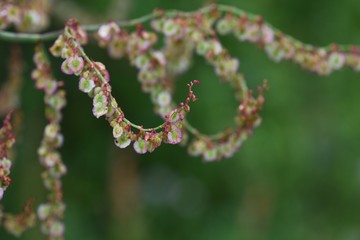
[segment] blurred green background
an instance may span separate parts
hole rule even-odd
[[[164,145],[151,154],[136,155],[131,147],[122,151],[113,144],[111,129],[105,121],[92,116],[90,98],[78,91],[76,78],[57,73],[58,78],[65,80],[68,104],[64,111],[63,130],[65,142],[62,152],[69,173],[63,178],[66,207],[66,239],[152,240],[185,239],[208,240],[212,239],[233,240],[313,240],[355,240],[360,239],[360,146],[360,83],[358,74],[349,69],[336,72],[329,77],[320,77],[288,62],[275,63],[270,61],[262,50],[248,43],[239,43],[231,36],[220,39],[241,62],[240,67],[252,89],[264,79],[269,79],[270,90],[266,95],[267,102],[262,113],[263,123],[235,156],[222,162],[205,163],[199,158],[189,157],[184,147]],[[224,0],[217,3],[232,5],[262,16],[269,22],[281,30],[305,42],[322,46],[333,42],[360,44],[360,1],[312,0],[295,1],[283,0]],[[12,170],[13,181],[2,202],[8,212],[20,212],[24,200],[34,196],[36,204],[44,201],[46,193],[42,186],[40,175],[42,169],[38,163],[36,152],[46,122],[43,116],[43,93],[35,90],[29,74],[32,69],[32,44],[23,44],[26,74],[21,96],[21,105],[23,121],[18,137],[16,162]],[[236,106],[230,87],[220,84],[210,66],[201,58],[195,58],[195,63],[178,83],[177,99],[181,100],[188,80],[200,79],[202,83],[196,90],[199,99],[189,116],[191,123],[206,133],[215,133],[232,124]],[[55,5],[52,29],[60,29],[67,17],[83,18],[85,22],[97,22],[112,19],[129,19],[149,13],[155,8],[195,10],[207,3],[202,0],[147,0],[122,0],[113,6],[112,0],[63,0]],[[86,47],[88,54],[108,67],[114,92],[129,119],[150,126],[160,123],[160,118],[154,114],[148,96],[142,93],[136,78],[136,70],[125,60],[112,60],[93,43]],[[6,65],[11,44],[0,41],[1,83],[7,78]],[[27,231],[21,239],[45,239],[38,228]],[[0,240],[11,240],[15,238],[0,230]],[[54,59],[54,66],[59,66],[59,60]],[[61,10],[72,4],[68,12]]]

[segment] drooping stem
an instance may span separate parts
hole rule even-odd
[[[85,58],[84,59],[88,64],[93,66],[93,70],[98,78],[100,79],[103,84],[107,84],[107,81],[101,73],[97,66],[93,62],[87,55],[84,51],[82,47],[73,39],[71,33],[69,33],[66,29],[64,33],[69,40],[73,48],[76,48],[81,57]],[[132,122],[125,117],[121,119],[127,124],[136,129],[140,131],[147,132],[151,132],[156,131],[161,129],[165,126],[167,122],[166,121],[159,125],[155,127],[151,128],[144,128],[143,126],[132,123]],[[113,103],[112,102],[116,101],[113,96],[109,93],[109,102]],[[120,116],[122,113],[120,108],[115,106],[111,106],[115,108],[115,112],[116,110]],[[182,108],[178,108],[178,112],[182,111]]]
[[[138,18],[130,19],[132,20],[119,21],[115,22],[121,27],[131,27],[148,22],[159,17],[173,17],[180,16],[184,17],[193,15],[197,13],[204,14],[210,13],[213,11],[218,11],[223,14],[232,14],[236,16],[245,16],[250,20],[257,20],[262,18],[257,15],[250,13],[238,8],[230,6],[219,4],[220,5],[213,4],[200,9],[201,10],[190,12],[184,12],[176,10],[156,10],[151,13]],[[63,30],[54,31],[45,33],[17,33],[6,31],[0,31],[0,39],[5,41],[14,42],[28,42],[51,41],[55,40],[59,35],[63,33]],[[283,36],[291,40],[296,43],[303,45],[306,49],[311,50],[317,47],[310,44],[306,44],[290,36],[285,34],[281,31],[274,27],[270,24],[266,22],[266,25],[272,28],[276,36]],[[85,31],[89,32],[93,32],[97,31],[102,24],[96,24],[92,25],[85,25],[81,26]],[[339,49],[346,52],[351,50],[354,47],[351,45],[336,45]],[[327,50],[331,50],[332,44],[321,47]]]

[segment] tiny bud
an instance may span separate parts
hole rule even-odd
[[[167,36],[171,36],[175,34],[179,30],[179,26],[177,25],[176,24],[172,19],[169,19],[165,21],[163,27],[164,34]]]
[[[82,92],[89,93],[95,86],[95,84],[93,80],[89,78],[86,78],[82,77],[79,82],[79,88]]]
[[[69,62],[67,58],[62,64],[61,67],[62,72],[68,75],[70,75],[74,73],[73,68],[72,70],[69,66]]]
[[[37,213],[38,217],[40,220],[44,220],[49,216],[51,208],[49,204],[40,204],[37,210]]]
[[[121,124],[116,123],[113,128],[113,137],[117,139],[117,138],[121,137],[121,136],[123,133],[123,128],[119,125]]]
[[[168,139],[169,143],[173,144],[177,144],[177,143],[181,142],[182,138],[182,133],[180,129],[176,126],[175,125],[171,125],[171,129],[167,134]]]
[[[6,158],[3,158],[1,161],[1,165],[4,170],[10,170],[12,164],[10,160]]]
[[[168,116],[168,118],[167,118],[170,123],[175,123],[182,120],[183,118],[182,114],[179,111],[178,113],[178,109],[174,109],[176,110],[172,110]]]
[[[79,74],[82,70],[84,66],[84,61],[82,57],[75,55],[75,56],[68,58],[68,66],[71,71],[76,74]]]
[[[162,107],[165,107],[169,105],[171,101],[171,96],[169,92],[167,91],[163,91],[158,94],[157,101],[158,105]]]
[[[51,139],[54,139],[58,133],[60,128],[61,127],[57,124],[53,123],[49,124],[45,127],[45,136]]]
[[[65,228],[63,223],[58,221],[55,221],[51,223],[50,230],[50,236],[53,237],[58,237],[62,236],[64,232],[64,228]]]
[[[136,141],[135,141],[133,146],[135,151],[139,154],[143,154],[147,152],[147,143],[143,138],[142,140],[141,138]]]
[[[98,118],[106,114],[108,110],[108,108],[106,104],[105,103],[97,102],[99,103],[95,103],[92,112],[93,110],[93,115],[97,118]]]
[[[212,161],[216,160],[217,154],[217,150],[214,146],[214,148],[205,150],[204,155],[203,155],[205,160],[208,161]]]
[[[120,137],[115,140],[116,147],[117,145],[120,148],[125,148],[130,145],[131,141],[131,140],[127,135],[129,134],[122,134]]]

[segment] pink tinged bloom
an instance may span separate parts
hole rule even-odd
[[[104,94],[104,93],[100,91],[99,93],[96,93],[95,98],[94,96],[93,103],[94,105],[98,103],[101,103],[106,105],[108,102],[107,98]]]
[[[109,43],[108,50],[109,55],[114,58],[120,58],[124,56],[126,52],[126,44],[122,41],[119,39],[114,39]]]
[[[63,223],[58,221],[54,221],[51,223],[50,230],[49,232],[51,237],[61,237],[64,233],[65,228]]]
[[[147,39],[140,39],[137,44],[137,50],[138,50],[142,52],[146,51],[147,50],[151,47],[151,41]]]
[[[219,55],[222,51],[223,49],[219,41],[215,40],[211,40],[209,44],[212,51],[214,55]]]
[[[162,66],[166,65],[166,60],[164,55],[163,52],[159,51],[155,51],[153,52],[152,53],[152,57]]]
[[[51,49],[49,49],[52,55],[56,57],[60,57],[62,53],[62,50],[65,44],[64,36],[62,35],[60,35],[54,43],[50,48]]]
[[[10,170],[12,164],[10,160],[6,158],[3,158],[1,162],[1,165],[4,170]]]
[[[169,19],[165,21],[163,27],[163,31],[166,36],[170,36],[174,35],[178,32],[179,28],[179,26],[171,19]]]
[[[60,127],[59,125],[54,123],[52,123],[48,124],[45,128],[45,132],[44,130],[45,136],[46,137],[50,139],[54,139],[57,135],[59,133]]]
[[[319,74],[325,76],[325,75],[329,75],[333,69],[330,63],[325,61],[321,61],[316,64],[318,65],[316,65],[314,70]]]
[[[8,21],[12,23],[17,25],[18,23],[19,25],[21,17],[20,14],[21,16],[21,12],[19,8],[20,7],[15,6],[9,6],[8,8],[7,17]]]
[[[179,112],[178,113],[178,109],[174,109],[176,110],[172,110],[169,115],[168,117],[168,121],[171,123],[175,123],[182,120],[183,119],[183,115]]]
[[[45,102],[55,109],[58,110],[62,109],[66,104],[66,100],[64,95],[63,93],[65,92],[60,92],[60,90],[57,94],[48,96],[45,97]]]
[[[106,41],[110,41],[111,37],[111,27],[107,24],[105,25],[100,26],[99,31],[98,29],[98,34],[101,39],[101,40]]]
[[[8,20],[8,9],[4,8],[5,9],[0,9],[0,29],[3,29],[7,27],[10,23]]]
[[[115,33],[120,32],[120,29],[116,23],[112,22],[111,23],[100,26],[99,30],[98,31],[98,35],[103,41],[108,42],[110,41],[114,34]]]
[[[177,143],[181,142],[182,138],[182,133],[181,131],[177,126],[173,125],[172,124],[171,129],[167,134],[167,136],[169,143],[174,144],[179,144]]]
[[[79,41],[81,45],[87,44],[88,41],[87,32],[83,29],[79,27],[78,30],[77,34]]]
[[[259,25],[257,24],[248,24],[246,27],[245,33],[244,40],[247,40],[251,42],[255,42],[259,41],[260,37],[261,34]]]
[[[226,18],[224,18],[220,20],[217,23],[216,28],[217,32],[221,35],[225,35],[231,33],[233,29],[233,25],[232,25],[231,21],[230,21]]]
[[[4,194],[4,190],[1,186],[0,188],[0,200],[2,200]]]
[[[83,58],[77,55],[74,56],[69,58],[68,59],[68,65],[69,69],[75,73],[75,74],[79,74],[82,70],[84,66],[84,62]]]
[[[265,45],[265,50],[268,55],[273,61],[278,62],[285,58],[285,53],[280,47],[279,43],[275,42],[271,42],[271,43]]]
[[[122,149],[125,148],[130,145],[131,141],[131,140],[128,136],[128,134],[123,133],[120,137],[115,140],[115,145]]]
[[[169,106],[169,105],[171,101],[171,96],[169,92],[167,91],[163,91],[158,94],[157,100],[157,104],[162,107],[164,107]]]
[[[97,118],[98,118],[106,114],[108,110],[108,108],[106,104],[102,103],[95,103],[93,107],[93,111],[92,109],[93,115]]]
[[[95,86],[95,84],[93,80],[89,78],[82,77],[79,82],[79,90],[80,90],[85,93],[89,93]]]
[[[40,204],[37,210],[37,214],[39,219],[41,220],[45,220],[49,215],[50,214],[51,206],[48,204]]]
[[[230,60],[229,59],[228,65],[228,67],[227,65],[229,71],[232,72],[237,72],[240,64],[240,61],[238,59],[234,58]]]
[[[328,59],[328,61],[330,65],[333,69],[337,70],[343,67],[345,63],[346,59],[344,54],[336,52],[332,53],[331,53]]]
[[[104,64],[100,62],[95,62],[96,66],[101,73],[103,77],[104,77],[107,82],[109,82],[110,78],[110,76]]]
[[[119,125],[121,124],[115,124],[113,128],[113,137],[117,139],[117,138],[121,137],[121,136],[123,133],[123,128]]]
[[[211,46],[210,45],[207,41],[200,41],[196,46],[196,52],[200,55],[205,55],[207,53]]]
[[[47,154],[44,158],[44,164],[48,167],[54,167],[55,165],[56,164],[60,162],[61,160],[61,159],[60,155],[56,152],[51,152]]]
[[[148,146],[147,142],[143,139],[137,139],[139,140],[135,141],[133,146],[135,151],[139,154],[143,154],[147,152],[147,146]]]
[[[107,103],[108,105],[108,102],[106,96],[102,93],[104,92],[100,92],[96,94],[93,100],[93,112],[94,116],[98,118],[106,114],[108,110]]]
[[[274,41],[274,33],[272,29],[268,26],[267,25],[263,25],[261,30],[262,34],[262,41],[265,43],[269,43]]]
[[[64,45],[61,50],[61,57],[67,59],[71,57],[74,53],[72,48],[67,45]]]
[[[69,62],[67,58],[62,64],[61,67],[62,72],[68,75],[70,75],[74,73],[73,68],[72,70],[69,66]]]
[[[205,151],[203,155],[204,159],[207,161],[212,161],[216,160],[217,156],[217,150],[216,148],[213,148],[209,149],[205,150]]]
[[[51,80],[47,81],[46,80],[45,90],[46,94],[51,95],[55,93],[58,88],[58,84],[57,81]]]
[[[148,69],[148,68],[150,65],[150,60],[148,56],[144,55],[140,55],[136,57],[135,62],[135,66],[140,69]]]

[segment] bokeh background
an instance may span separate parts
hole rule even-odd
[[[63,130],[65,142],[62,152],[69,173],[63,178],[66,207],[66,239],[109,240],[175,240],[186,239],[207,240],[211,239],[234,240],[324,240],[360,240],[360,75],[349,69],[338,71],[327,77],[320,77],[288,62],[275,63],[269,60],[263,51],[248,43],[240,43],[231,36],[220,39],[241,62],[240,68],[252,89],[264,79],[269,79],[270,90],[266,95],[267,102],[262,113],[263,123],[235,156],[222,162],[206,163],[201,159],[188,156],[184,147],[164,145],[151,154],[136,155],[131,147],[123,151],[114,146],[110,128],[104,120],[92,117],[90,99],[77,90],[77,79],[57,73],[58,78],[65,80],[68,104],[64,111]],[[353,0],[306,0],[300,1],[278,0],[221,0],[217,3],[228,4],[264,16],[265,20],[287,33],[305,42],[322,46],[333,42],[360,44],[360,2]],[[8,212],[19,212],[25,200],[34,196],[36,204],[44,201],[46,193],[42,186],[36,150],[41,141],[43,128],[46,122],[43,116],[43,93],[35,90],[29,74],[33,66],[31,59],[33,44],[22,44],[25,72],[20,104],[22,120],[16,148],[16,161],[12,171],[13,183],[7,191],[2,203]],[[236,109],[231,88],[219,83],[213,71],[202,58],[195,58],[194,64],[178,83],[177,99],[181,100],[188,80],[200,79],[202,83],[196,90],[199,100],[193,107],[188,119],[197,127],[207,133],[215,133],[232,124]],[[155,8],[190,10],[201,8],[206,2],[202,0],[149,0],[145,1],[137,0],[63,0],[57,2],[53,10],[52,30],[61,28],[66,18],[75,17],[81,21],[94,23],[114,19],[129,19],[149,13]],[[162,121],[154,114],[148,96],[142,93],[136,78],[136,70],[125,60],[112,60],[92,42],[86,49],[90,56],[105,63],[108,67],[114,92],[129,119],[150,127]],[[0,84],[7,76],[6,64],[11,44],[0,41]],[[25,240],[44,239],[37,226],[20,238]],[[0,240],[11,240],[15,238],[0,230]],[[54,65],[60,66],[58,60],[54,59]]]

